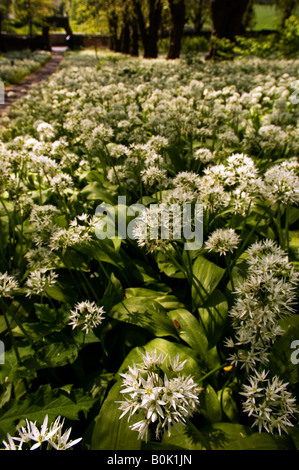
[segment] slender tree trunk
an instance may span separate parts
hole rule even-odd
[[[148,26],[146,25],[146,21],[143,14],[141,5],[139,0],[133,0],[134,8],[138,24],[140,35],[144,49],[144,58],[157,58],[158,54],[158,36],[162,18],[162,5],[161,0],[148,0],[149,4],[149,11]]]
[[[115,13],[111,13],[113,14],[110,14],[108,19],[110,36],[110,49],[116,52],[118,48],[118,37],[117,33],[118,27],[118,19]]]
[[[183,34],[185,22],[186,20],[185,16],[186,12],[185,5],[185,0],[168,0],[169,4],[172,22],[170,30],[170,41],[167,59],[176,59],[180,57],[181,46],[181,42]]]
[[[121,52],[125,54],[129,54],[130,50],[130,25],[127,21],[123,21],[120,39],[120,48]]]
[[[211,12],[213,25],[212,30],[212,37],[214,36],[218,38],[225,38],[234,41],[235,37],[244,33],[243,18],[250,0],[211,0]],[[216,52],[212,45],[209,53],[208,58],[213,58]]]
[[[203,6],[203,0],[198,0],[197,3],[198,5],[197,10],[192,19],[193,24],[195,29],[195,35],[200,35],[200,34],[202,30],[204,21]]]
[[[130,43],[130,53],[133,57],[134,56],[138,57],[139,53],[139,40],[138,27],[136,21],[135,22],[133,18],[131,25],[131,28],[130,32],[131,36]]]
[[[158,47],[159,31],[161,26],[162,14],[162,5],[161,0],[149,0],[150,4],[149,21],[149,31],[148,35],[149,53],[149,57],[156,58],[158,55]]]

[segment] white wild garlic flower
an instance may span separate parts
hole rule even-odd
[[[26,287],[26,296],[30,297],[33,295],[38,295],[42,296],[47,294],[47,290],[52,287],[56,284],[58,275],[52,271],[47,272],[47,269],[42,269],[38,270],[35,270],[30,273],[25,283]]]
[[[97,306],[95,302],[86,300],[87,301],[78,302],[71,311],[69,319],[70,319],[69,325],[71,325],[72,329],[79,328],[87,334],[103,322],[105,312],[103,307]]]
[[[0,297],[6,297],[13,298],[15,293],[18,291],[19,285],[17,280],[6,272],[4,273],[0,273]]]
[[[267,378],[268,373],[264,370],[261,372],[256,372],[248,378],[249,384],[244,384],[240,394],[247,398],[243,403],[243,411],[247,413],[254,421],[251,427],[257,427],[260,433],[263,429],[272,434],[277,430],[280,436],[282,432],[288,433],[288,428],[293,427],[292,420],[298,412],[296,406],[296,399],[287,389],[288,383],[285,383],[276,376],[272,378]]]
[[[142,355],[143,363],[139,364],[134,364],[128,367],[128,372],[119,374],[123,379],[121,392],[124,396],[126,400],[117,402],[121,405],[119,408],[122,412],[120,420],[126,415],[129,422],[134,413],[138,413],[142,419],[136,423],[129,426],[130,429],[138,432],[138,439],[148,439],[149,429],[152,424],[155,428],[155,435],[157,439],[166,431],[170,437],[172,427],[178,423],[185,424],[187,419],[189,418],[197,411],[199,403],[199,395],[202,389],[199,387],[190,375],[185,376],[180,373],[183,369],[186,361],[179,361],[179,354],[172,359],[167,360],[167,356],[162,353],[158,354],[156,348],[152,353],[146,352],[146,355]]]
[[[218,253],[221,255],[227,255],[227,253],[232,252],[237,249],[240,242],[240,236],[236,233],[234,229],[230,228],[226,228],[224,229],[217,229],[210,235],[205,243],[205,248],[210,252]]]
[[[48,426],[48,415],[46,415],[40,428],[35,424],[37,423],[26,419],[26,427],[23,426],[17,429],[18,433],[18,437],[12,437],[7,433],[7,438],[8,442],[4,441],[3,440],[4,450],[49,450],[53,449],[58,450],[67,450],[80,442],[83,438],[78,438],[73,441],[69,439],[72,428],[67,429],[62,435],[62,430],[64,423],[64,419],[61,423],[61,416],[58,416],[55,421]]]

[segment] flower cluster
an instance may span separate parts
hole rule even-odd
[[[229,228],[231,229],[217,229],[210,235],[205,243],[206,250],[218,253],[221,255],[225,255],[229,252],[233,252],[238,246],[240,241],[240,236],[234,231],[236,230]]]
[[[287,384],[280,380],[279,377],[267,378],[269,371],[264,370],[268,363],[272,347],[278,337],[284,332],[280,325],[279,321],[295,312],[294,306],[297,300],[296,290],[299,276],[292,263],[290,263],[286,254],[274,241],[268,239],[252,244],[247,251],[247,275],[236,287],[236,300],[230,312],[234,334],[234,339],[226,339],[226,345],[235,351],[228,357],[231,363],[252,374],[248,377],[249,385],[243,384],[241,395],[245,396],[246,400],[243,404],[243,409],[250,417],[255,418],[252,426],[258,426],[259,432],[263,429],[272,434],[276,428],[280,434],[292,425],[291,421],[296,411],[295,399],[287,389]]]
[[[70,320],[69,325],[71,325],[73,329],[78,327],[87,334],[103,322],[105,312],[103,307],[97,306],[95,302],[87,301],[78,302],[71,311],[70,316]]]
[[[57,450],[67,450],[80,442],[82,438],[75,439],[74,441],[69,440],[72,428],[70,428],[63,432],[62,431],[64,423],[64,418],[61,422],[61,416],[59,416],[48,426],[48,415],[46,415],[42,425],[40,428],[35,424],[37,423],[26,419],[26,427],[22,426],[18,429],[18,437],[13,437],[9,434],[7,434],[7,442],[3,440],[4,450],[50,450],[52,449]]]
[[[251,417],[255,419],[252,426],[257,426],[260,433],[264,429],[272,435],[276,429],[280,436],[282,431],[288,433],[288,428],[293,426],[292,421],[298,412],[296,405],[296,400],[291,393],[287,391],[287,383],[285,383],[276,376],[267,379],[268,373],[264,369],[260,374],[255,370],[255,374],[250,376],[248,385],[243,384],[241,395],[247,397],[243,404],[243,410]]]
[[[48,289],[52,287],[56,284],[56,280],[58,276],[55,272],[52,271],[46,272],[46,269],[39,270],[33,270],[29,275],[25,283],[26,287],[26,296],[38,295],[42,296],[46,294]]]
[[[14,276],[10,276],[7,272],[3,273],[0,273],[0,297],[6,297],[13,298],[19,287],[18,281],[16,280]]]
[[[267,239],[252,245],[247,251],[248,274],[236,287],[236,300],[230,312],[235,338],[227,340],[227,345],[236,351],[229,357],[233,364],[239,365],[247,371],[254,370],[259,364],[266,365],[272,346],[277,338],[283,331],[279,324],[279,320],[293,314],[296,301],[296,286],[298,282],[298,273],[289,261],[285,252],[273,241]]]
[[[196,384],[191,376],[184,376],[178,373],[183,370],[186,361],[180,362],[177,354],[174,359],[169,358],[167,365],[166,363],[167,355],[158,354],[155,348],[153,353],[146,352],[143,356],[143,364],[134,364],[128,368],[128,372],[120,374],[123,380],[121,393],[125,395],[125,400],[120,402],[119,408],[122,412],[120,419],[128,413],[128,422],[134,414],[140,412],[142,415],[143,419],[129,426],[130,429],[138,432],[138,438],[148,440],[149,429],[154,426],[156,440],[167,430],[169,436],[171,433],[171,427],[179,423],[185,424],[187,418],[191,417],[196,411],[199,403],[199,395],[202,389]],[[163,364],[166,370],[163,371]]]

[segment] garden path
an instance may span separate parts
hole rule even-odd
[[[8,108],[18,99],[28,93],[31,86],[44,80],[51,75],[55,73],[63,57],[66,47],[52,47],[52,58],[43,66],[39,68],[39,69],[23,78],[19,83],[9,86],[5,88],[5,103],[0,105],[0,116],[3,114],[8,112]]]

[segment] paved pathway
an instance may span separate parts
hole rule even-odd
[[[36,71],[25,77],[18,83],[5,88],[5,103],[0,105],[0,116],[4,113],[8,113],[8,109],[12,104],[16,100],[28,93],[31,86],[45,79],[56,71],[63,57],[64,53],[67,48],[63,47],[52,47],[52,58],[43,66]],[[10,96],[7,95],[12,92],[14,93]]]

